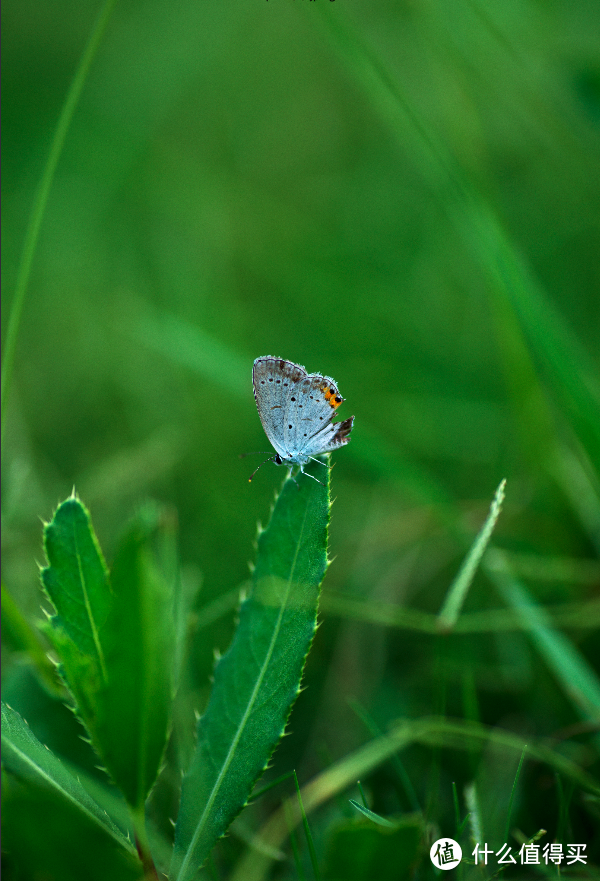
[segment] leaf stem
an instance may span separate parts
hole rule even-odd
[[[144,875],[145,881],[152,879],[159,881],[159,876],[152,857],[146,831],[144,806],[142,804],[141,808],[136,808],[131,814],[135,832],[135,841],[136,849],[144,870]]]

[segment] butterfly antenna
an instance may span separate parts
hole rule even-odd
[[[269,461],[272,461],[277,456],[270,456],[269,458],[265,460],[261,463],[259,465],[252,474],[249,479],[250,483],[254,476],[260,468],[264,464]]]

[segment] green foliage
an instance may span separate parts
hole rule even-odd
[[[44,529],[44,545],[49,566],[41,572],[43,585],[58,614],[51,619],[52,631],[57,641],[71,646],[74,666],[71,678],[69,662],[66,668],[67,679],[82,681],[84,689],[89,687],[91,693],[96,692],[107,680],[106,657],[108,649],[106,645],[106,624],[112,605],[112,599],[108,573],[90,522],[89,514],[76,498],[66,501],[58,508],[53,519]],[[85,677],[77,666],[78,662],[86,666]],[[87,701],[82,693],[81,705],[85,705]]]
[[[123,538],[109,578],[87,511],[74,497],[59,506],[52,522],[45,527],[45,545],[49,566],[42,571],[42,583],[59,614],[52,618],[49,635],[60,658],[62,672],[75,700],[77,710],[102,761],[131,806],[139,811],[156,779],[166,743],[171,707],[174,644],[173,599],[174,585],[165,583],[152,558],[150,541],[158,527],[157,512],[147,511],[140,515]]]
[[[119,843],[121,847],[133,854],[135,852],[130,840],[112,821],[105,811],[92,799],[75,775],[34,736],[24,720],[10,707],[2,702],[2,758],[4,767],[12,773],[37,785],[52,791],[56,798],[67,802],[74,806],[84,815],[104,830]]]
[[[169,871],[173,848],[200,880],[437,878],[428,856],[432,834],[453,835],[466,857],[456,877],[483,877],[470,863],[473,845],[587,843],[587,866],[560,866],[563,876],[599,872],[600,543],[599,240],[600,21],[595,3],[460,0],[423,3],[261,0],[248,3],[24,3],[3,3],[3,369],[2,373],[3,695],[5,703],[2,869],[7,879],[127,880]],[[253,358],[270,352],[334,376],[356,421],[351,444],[334,456],[330,567],[320,601],[320,624],[307,659],[324,548],[317,541],[312,578],[293,592],[282,625],[299,631],[286,656],[276,638],[266,673],[286,671],[271,691],[257,673],[275,631],[276,604],[283,608],[298,514],[262,532],[252,582],[247,567],[258,518],[268,509],[279,471],[266,464],[249,486],[247,451],[266,450],[249,383]],[[94,516],[74,496],[60,506],[46,531],[45,597],[34,564],[41,558],[39,519],[75,488]],[[276,506],[324,496],[317,482],[287,483]],[[264,698],[242,725],[244,700],[260,680]],[[508,489],[499,518],[489,501],[503,477]],[[40,596],[55,617],[39,627]],[[130,519],[145,498],[159,501]],[[542,865],[531,871],[555,875],[559,867]],[[283,739],[273,753],[299,687]]]
[[[57,612],[46,630],[60,659],[60,671],[74,699],[75,708],[108,772],[130,805],[138,852],[146,871],[154,871],[145,829],[144,804],[156,779],[165,749],[173,695],[173,673],[181,670],[192,592],[184,593],[174,565],[172,544],[159,511],[151,506],[140,513],[123,536],[109,575],[87,511],[75,496],[60,505],[43,533],[49,566],[42,571],[42,583]],[[293,703],[298,693],[305,661],[316,630],[320,585],[326,570],[329,515],[329,467],[314,481],[308,474],[286,480],[276,503],[268,527],[260,532],[251,594],[241,604],[239,624],[232,645],[217,665],[210,699],[198,727],[197,747],[183,783],[171,878],[194,879],[213,847],[249,799],[254,783],[264,770],[283,732]],[[132,846],[69,770],[34,737],[17,713],[3,705],[5,766],[20,777],[51,785],[58,794],[103,825],[126,849]],[[158,839],[153,848],[164,854],[165,848]],[[171,582],[164,579],[170,568]]]
[[[172,878],[182,881],[193,878],[216,842],[248,800],[255,782],[265,767],[284,729],[292,704],[297,696],[304,663],[315,633],[320,585],[327,566],[327,534],[329,518],[329,469],[319,468],[325,486],[306,476],[286,480],[274,508],[268,528],[260,531],[252,592],[242,603],[234,641],[216,666],[210,700],[198,726],[198,742],[195,756],[183,782],[180,813],[177,821]]]

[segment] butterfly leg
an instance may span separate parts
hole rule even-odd
[[[307,472],[304,472],[303,467],[304,466],[300,466],[301,473],[313,479],[317,482],[322,486],[325,487],[325,484],[324,484],[319,480],[315,477]]]

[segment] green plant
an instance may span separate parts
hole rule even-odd
[[[600,451],[598,197],[599,19],[592,4],[465,0],[419,3],[271,2],[118,4],[37,3],[4,2],[3,279],[8,314],[3,341],[3,698],[3,869],[8,881],[129,881],[162,870],[176,876],[194,868],[221,832],[198,877],[219,881],[371,881],[439,878],[427,855],[435,835],[452,835],[464,850],[455,877],[597,877],[600,858],[598,811]],[[248,688],[247,631],[259,627],[251,604],[235,632],[240,595],[251,595],[246,565],[258,515],[268,508],[273,467],[249,486],[238,453],[263,447],[249,382],[252,360],[267,350],[336,376],[361,426],[337,463],[331,547],[336,559],[325,580],[316,634],[287,730],[243,811],[231,822],[285,717],[285,702],[299,685],[295,672],[282,705],[268,704],[268,735],[251,762],[243,752],[238,700],[221,686],[233,677]],[[75,486],[93,514],[95,529],[112,564],[109,575],[95,541],[87,541],[94,589],[105,597],[88,628],[68,602],[39,633],[39,518]],[[475,843],[532,850],[586,843],[587,862],[523,866],[473,865]],[[81,506],[70,499],[47,536],[56,558],[45,578],[58,604],[73,589],[56,543],[59,517],[78,510],[84,535],[92,536]],[[509,493],[500,516],[501,490],[486,521],[491,494],[505,474]],[[141,511],[120,539],[123,523],[146,497],[162,501]],[[231,644],[212,684],[214,652]]]
[[[101,762],[128,805],[135,846],[147,874],[157,873],[145,822],[144,805],[158,775],[166,747],[187,627],[181,584],[175,572],[166,573],[164,544],[168,532],[156,509],[144,510],[125,534],[109,574],[85,508],[75,496],[60,505],[44,533],[48,566],[41,572],[44,588],[56,611],[46,630],[60,661],[59,671],[73,698],[73,706]],[[235,637],[228,651],[218,661],[207,707],[199,721],[196,749],[184,776],[170,877],[182,881],[194,878],[215,844],[247,802],[285,728],[290,709],[299,691],[304,663],[315,632],[320,585],[327,566],[327,536],[330,505],[328,483],[287,479],[275,504],[269,525],[259,532],[252,590],[241,604]],[[5,765],[9,771],[28,773],[99,822],[129,851],[129,838],[118,832],[118,819],[107,816],[57,758],[44,750],[15,711],[5,706]]]

